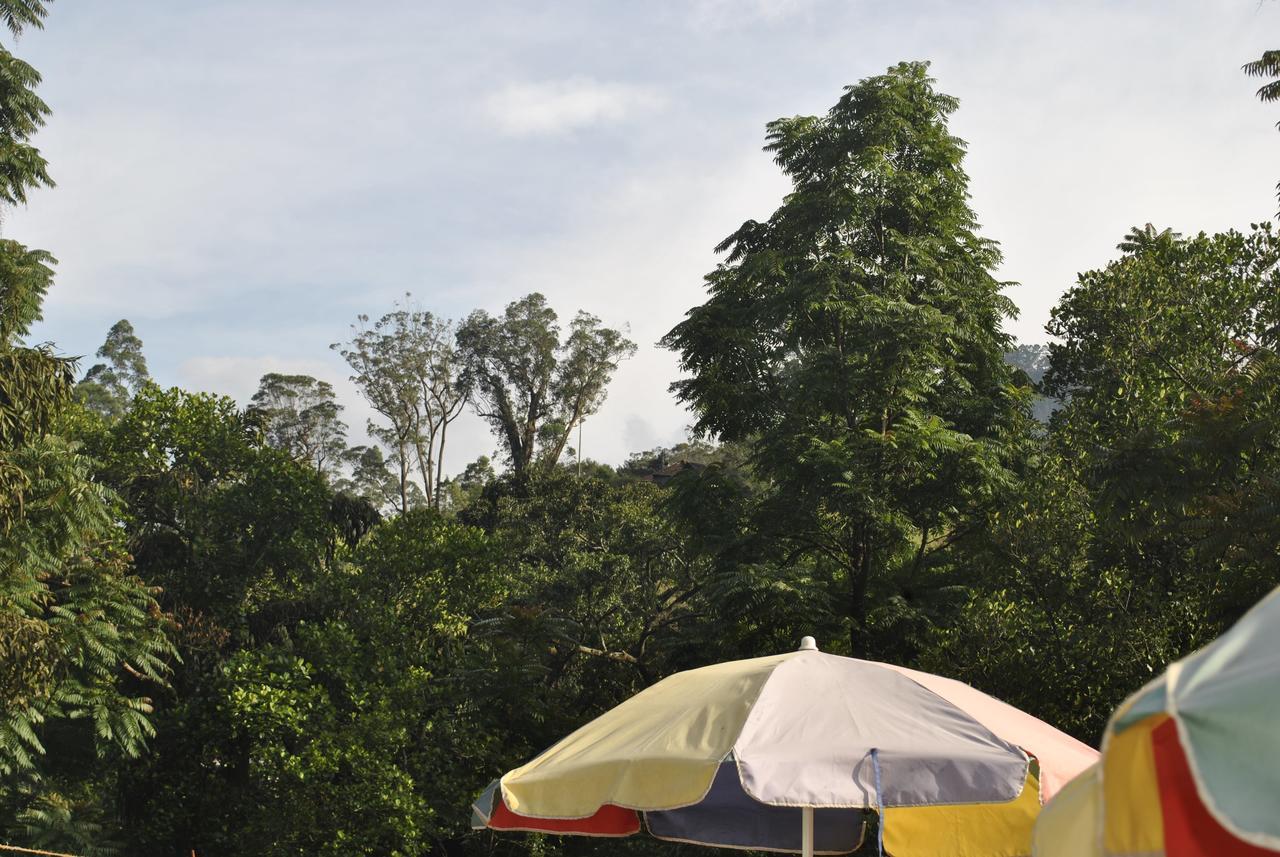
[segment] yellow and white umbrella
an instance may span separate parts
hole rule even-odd
[[[879,814],[880,850],[901,857],[1022,857],[1029,854],[1032,825],[1044,799],[1096,759],[1096,752],[1035,718],[959,682],[890,665],[824,654],[807,637],[798,652],[711,666],[675,674],[602,715],[492,785],[475,804],[477,827],[602,836],[626,836],[646,829],[657,838],[716,846],[815,854],[848,854],[860,846],[869,812]]]

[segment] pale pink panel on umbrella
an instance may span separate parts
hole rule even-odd
[[[1040,766],[1040,783],[1042,802],[1046,802],[1064,785],[1095,762],[1100,757],[1096,750],[1038,719],[960,681],[888,664],[882,665],[904,675],[965,711],[992,732],[1036,757]]]
[[[908,678],[879,664],[804,650],[778,665],[766,682],[733,747],[744,791],[762,803],[787,806],[846,807],[908,806],[1011,801],[1022,791],[1027,772],[1027,758],[1021,749],[991,731],[957,705]]]

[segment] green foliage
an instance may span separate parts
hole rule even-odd
[[[46,251],[29,249],[14,241],[3,239],[0,243],[0,346],[11,348],[29,333],[31,325],[42,318],[41,309],[44,298],[53,281],[55,259]]]
[[[12,205],[26,204],[28,191],[37,187],[53,187],[54,183],[47,170],[47,163],[36,148],[27,142],[31,135],[44,124],[50,109],[33,93],[40,80],[40,75],[30,66],[0,46],[0,201]]]
[[[41,80],[38,71],[0,46],[0,201],[13,205],[27,203],[27,191],[41,186],[52,187],[53,183],[47,171],[47,162],[28,141],[45,123],[51,109],[34,93]],[[0,6],[0,19],[16,39],[27,26],[40,27],[46,14],[46,4],[37,0],[5,0]]]
[[[580,479],[564,468],[541,472],[528,484],[513,479],[493,486],[482,505],[484,522],[512,555],[520,557],[522,587],[506,617],[511,629],[532,648],[548,650],[555,670],[565,670],[571,662],[586,658],[597,679],[581,685],[586,695],[602,681],[634,688],[637,677],[647,683],[663,671],[662,645],[687,619],[705,564],[688,550],[662,512],[658,488],[645,483],[621,483],[595,478]]]
[[[129,841],[175,853],[206,848],[206,838],[230,821],[213,810],[243,811],[245,806],[213,797],[236,789],[243,741],[236,729],[244,718],[224,701],[229,663],[283,645],[304,621],[326,615],[321,581],[344,543],[357,541],[372,522],[358,506],[339,505],[316,469],[269,445],[257,419],[241,411],[231,399],[147,386],[135,397],[127,413],[111,424],[99,424],[87,441],[100,462],[99,477],[128,501],[121,518],[132,549],[134,569],[148,582],[162,586],[161,602],[177,619],[176,641],[184,663],[174,673],[172,690],[157,699],[153,748],[118,785],[115,798],[120,806],[136,808],[141,816],[120,818],[120,836],[127,832]],[[211,819],[206,827],[196,821],[202,813]]]
[[[45,348],[0,348],[0,536],[4,533],[21,514],[31,479],[14,459],[18,450],[46,434],[70,395],[72,374],[71,365]]]
[[[1052,367],[1045,377],[1046,387],[1055,395],[1072,400],[1061,416],[1077,434],[1105,444],[1141,437],[1138,444],[1170,439],[1178,429],[1178,417],[1195,401],[1215,398],[1235,388],[1235,378],[1260,348],[1269,346],[1278,318],[1274,297],[1275,239],[1268,225],[1247,236],[1236,232],[1179,240],[1172,236],[1130,253],[1101,270],[1086,272],[1055,308],[1047,330],[1062,342],[1050,346]]]
[[[1100,270],[1084,273],[1055,309],[1049,331],[1062,339],[1052,346],[1046,384],[1067,402],[1055,416],[1040,461],[1025,474],[1015,499],[994,518],[989,542],[974,560],[988,586],[974,594],[962,620],[947,632],[931,663],[945,666],[1090,741],[1098,736],[1112,707],[1170,661],[1211,640],[1280,580],[1280,546],[1273,527],[1279,478],[1276,345],[1280,327],[1279,242],[1268,224],[1245,234],[1234,232],[1183,239],[1167,231]]]
[[[51,436],[15,450],[11,459],[28,480],[26,504],[0,543],[0,567],[6,569],[0,603],[0,649],[5,653],[0,724],[0,806],[30,826],[41,821],[39,807],[57,799],[62,766],[85,764],[73,761],[86,747],[90,761],[137,757],[154,734],[151,694],[163,687],[174,651],[152,589],[131,572],[114,522],[119,510],[111,493],[90,479],[91,462],[64,440]]]
[[[104,821],[101,807],[93,794],[69,794],[53,791],[44,791],[18,814],[23,841],[33,848],[47,850],[71,849],[70,853],[87,857],[112,857],[119,852],[119,843],[108,833],[108,824]]]
[[[31,480],[31,496],[24,513],[0,544],[0,562],[7,571],[3,604],[6,647],[14,660],[33,669],[7,668],[4,726],[0,727],[0,776],[31,769],[45,749],[35,730],[48,719],[87,719],[104,753],[108,744],[126,755],[137,755],[153,730],[147,717],[151,703],[145,696],[120,694],[118,684],[124,672],[161,685],[172,649],[156,620],[155,594],[127,571],[126,559],[113,537],[111,495],[89,480],[89,462],[60,439],[50,438],[21,449],[16,462]]]
[[[163,587],[167,604],[195,610],[228,632],[248,633],[246,610],[279,597],[313,578],[331,540],[330,493],[320,473],[267,445],[255,422],[228,398],[149,386],[141,391],[126,414],[90,442],[103,464],[102,477],[128,501],[126,522],[137,567],[145,579]]]
[[[484,490],[496,480],[497,476],[489,456],[481,456],[464,467],[464,471],[455,478],[446,480],[443,484],[445,502],[442,505],[444,509],[455,512],[478,501]]]
[[[1,0],[0,5],[0,20],[10,31],[14,37],[18,36],[28,27],[39,29],[43,27],[43,22],[47,14],[47,0]]]
[[[16,464],[10,460],[10,450],[49,431],[57,414],[67,399],[70,391],[73,361],[57,357],[49,346],[23,347],[20,342],[29,332],[31,325],[41,319],[41,305],[53,278],[53,257],[41,250],[31,250],[16,242],[0,239],[0,532],[19,511],[28,481]]]
[[[299,595],[323,608],[304,615],[280,615],[241,646],[223,649],[173,702],[152,763],[130,786],[145,808],[131,837],[143,853],[172,853],[194,847],[219,853],[420,855],[466,829],[465,798],[499,761],[490,755],[500,728],[484,707],[485,684],[474,681],[493,662],[467,644],[470,617],[495,607],[510,588],[509,569],[493,540],[478,530],[453,523],[430,511],[419,510],[384,522],[368,534],[347,562],[338,563]]]
[[[1245,64],[1243,69],[1247,75],[1255,77],[1272,78],[1258,90],[1257,97],[1263,101],[1270,102],[1280,100],[1280,50],[1269,50],[1264,52],[1260,58]]]

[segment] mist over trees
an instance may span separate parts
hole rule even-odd
[[[121,319],[88,369],[29,337],[55,275],[50,253],[0,239],[0,843],[89,855],[409,855],[578,857],[617,851],[671,854],[679,847],[650,840],[608,843],[471,832],[469,802],[488,781],[600,712],[678,669],[790,650],[807,633],[834,653],[872,657],[963,679],[1083,739],[1096,741],[1113,706],[1171,660],[1210,640],[1280,580],[1280,239],[1269,222],[1207,235],[1145,224],[1117,237],[1116,258],[1066,284],[1041,344],[1012,342],[1002,329],[1015,310],[993,274],[1001,252],[969,206],[964,144],[948,126],[957,103],[914,61],[848,86],[826,113],[770,122],[765,142],[793,189],[767,219],[731,225],[701,301],[663,339],[682,365],[672,391],[693,410],[695,436],[675,446],[638,451],[617,466],[577,459],[574,433],[601,408],[618,367],[636,351],[625,330],[534,293],[454,321],[407,298],[359,317],[337,351],[375,416],[354,439],[330,378],[267,372],[246,408],[226,396],[162,387],[149,377],[141,336]],[[0,50],[0,198],[14,205],[53,181],[31,137],[47,117],[34,69]],[[495,451],[450,474],[443,463],[468,408],[491,430]],[[0,17],[13,36],[44,21],[45,3],[0,0]]]

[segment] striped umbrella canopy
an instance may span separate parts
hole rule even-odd
[[[1033,717],[957,681],[889,665],[820,653],[809,637],[798,652],[714,665],[672,675],[600,716],[490,786],[474,804],[476,828],[622,837],[645,830],[661,839],[714,846],[812,854],[849,854],[861,846],[872,813],[879,814],[879,850],[901,857],[1018,857],[1029,854],[1032,825],[1043,801],[1097,758],[1095,751]]]
[[[1216,641],[1178,662],[1119,707],[1108,725],[1100,761],[1066,787],[1044,813],[1035,829],[1035,853],[1041,857],[1141,855],[1148,857],[1261,857],[1280,854],[1280,593],[1278,587]]]

